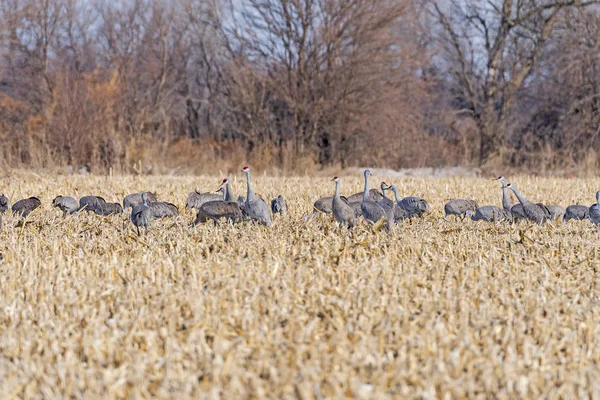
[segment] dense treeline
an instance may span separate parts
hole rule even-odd
[[[218,160],[224,170],[247,159],[260,167],[303,168],[363,165],[394,167],[459,165],[510,166],[528,169],[596,169],[600,164],[600,119],[598,115],[600,84],[600,10],[595,1],[505,0],[195,0],[0,0],[0,159],[5,165],[41,167],[60,165],[102,170],[111,167],[126,171],[156,167],[212,169]]]

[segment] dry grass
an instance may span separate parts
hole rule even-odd
[[[391,235],[361,226],[352,237],[342,235],[328,218],[316,218],[303,227],[302,215],[310,210],[312,200],[334,190],[327,178],[285,178],[254,177],[256,191],[270,198],[281,192],[288,200],[290,214],[276,219],[272,228],[248,225],[186,228],[194,215],[185,212],[175,220],[153,222],[149,234],[138,239],[125,216],[102,218],[90,214],[66,219],[49,206],[54,195],[98,194],[117,202],[125,193],[150,188],[182,208],[187,194],[192,188],[215,189],[220,177],[134,177],[26,176],[0,178],[0,189],[14,200],[31,195],[40,195],[44,205],[21,227],[13,216],[6,216],[0,239],[0,398],[200,398],[221,399],[270,398],[536,398],[600,397],[600,333],[598,233],[587,220],[541,227],[440,221],[445,200],[469,195],[484,204],[501,204],[498,183],[482,179],[408,179],[396,182],[403,192],[426,197],[435,212],[423,220],[397,226]],[[600,180],[562,180],[522,177],[513,180],[532,199],[550,202],[591,204]],[[361,181],[356,177],[341,182],[344,193],[358,191]],[[245,188],[239,176],[232,187],[239,194]]]

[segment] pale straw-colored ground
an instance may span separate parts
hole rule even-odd
[[[334,192],[329,178],[287,178],[253,177],[256,192],[269,199],[280,193],[288,200],[289,214],[275,219],[272,228],[248,225],[188,228],[194,214],[184,211],[177,219],[153,222],[147,236],[137,237],[126,215],[105,218],[85,214],[65,219],[50,204],[54,195],[103,195],[108,201],[120,201],[126,193],[148,189],[183,209],[187,193],[194,188],[216,190],[221,177],[133,177],[43,176],[26,174],[0,177],[0,190],[14,200],[37,194],[44,204],[22,226],[14,216],[5,216],[0,238],[0,398],[205,398],[209,399],[432,398],[600,398],[600,237],[589,221],[542,226],[441,221],[443,205],[449,198],[472,197],[481,204],[500,204],[500,185],[487,179],[459,178],[404,179],[395,181],[402,193],[422,196],[429,200],[434,212],[424,219],[396,226],[391,235],[362,226],[350,238],[339,231],[329,218],[314,218],[305,226],[302,218],[316,198]],[[563,204],[592,204],[600,180],[517,177],[512,180],[532,200]],[[349,194],[361,189],[359,176],[342,178],[342,191]],[[236,194],[243,194],[246,187],[239,172],[232,183]]]

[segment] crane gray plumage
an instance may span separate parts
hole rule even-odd
[[[326,214],[328,214],[332,213],[332,205],[333,197],[322,197],[315,201],[313,205],[314,212],[322,212]]]
[[[550,219],[554,221],[558,220],[562,220],[563,217],[565,213],[565,209],[562,207],[558,205],[552,204],[548,205],[544,205],[540,203],[538,203],[538,205],[543,206],[549,211],[550,215]]]
[[[98,215],[106,216],[115,215],[123,213],[123,209],[120,203],[111,203],[104,202],[97,204],[97,205],[94,210],[94,212]]]
[[[384,196],[383,194],[376,189],[373,188],[368,191],[367,198],[370,201],[376,202],[376,203],[382,200]],[[359,192],[346,197],[348,203],[362,202],[364,196],[364,192]]]
[[[504,208],[492,205],[485,205],[487,206],[478,207],[474,213],[472,210],[467,210],[465,214],[470,217],[474,221],[498,222],[503,221],[508,221],[512,220],[512,216],[509,210],[504,209]]]
[[[283,199],[282,195],[278,195],[278,197],[273,199],[271,202],[271,210],[274,214],[278,213],[283,214],[286,212],[286,203],[285,199]]]
[[[12,207],[12,212],[15,214],[24,218],[28,216],[32,212],[36,209],[41,206],[41,201],[36,197],[31,197],[29,198],[20,200],[14,203]]]
[[[370,199],[368,187],[368,178],[372,175],[370,170],[364,170],[364,184],[363,199],[361,205],[361,209],[363,217],[368,221],[375,223],[383,218],[387,218],[387,214],[385,210],[381,205]]]
[[[551,219],[551,214],[547,207],[542,204],[536,204],[532,202],[527,199],[522,195],[520,193],[514,185],[509,183],[505,186],[512,190],[515,194],[523,207],[523,211],[528,220],[541,224],[550,219]]]
[[[355,212],[345,199],[342,199],[339,193],[340,178],[336,176],[331,180],[335,182],[335,188],[334,195],[332,199],[332,213],[335,219],[339,224],[344,225],[350,228],[354,227],[356,224],[356,217]]]
[[[470,210],[474,212],[477,210],[478,206],[477,202],[473,200],[465,199],[455,199],[447,202],[444,207],[445,214],[444,219],[446,219],[449,215],[453,215],[458,218],[464,219],[467,211]]]
[[[507,182],[505,176],[500,176],[494,180],[500,181],[502,188],[502,202],[503,208],[507,210],[511,213],[513,221],[526,220],[527,218],[523,210],[523,206],[518,202],[515,204],[513,204],[510,198],[509,190],[507,187]]]
[[[126,196],[123,200],[123,210],[126,211],[130,208],[132,208],[137,205],[142,204],[142,199],[141,197],[142,193],[147,193],[148,204],[158,201],[156,194],[149,192],[141,192],[139,193],[133,193]]]
[[[222,199],[222,196],[218,194],[205,192],[202,193],[196,190],[188,195],[186,202],[186,209],[195,209],[199,210],[202,205],[206,202],[211,201],[217,201]]]
[[[8,210],[10,206],[10,202],[8,198],[4,194],[0,194],[0,231],[2,228],[2,223],[3,225],[2,218],[2,214],[8,211]]]
[[[599,190],[596,194],[596,204],[592,205],[588,210],[589,216],[590,221],[595,225],[600,228],[600,192]]]
[[[137,205],[133,207],[131,212],[130,219],[136,228],[137,230],[138,236],[140,236],[140,227],[144,228],[147,233],[148,227],[151,217],[150,210],[147,199],[147,195],[145,192],[141,194],[142,203]]]
[[[76,214],[79,209],[79,202],[72,197],[68,196],[58,196],[54,198],[52,203],[53,207],[59,208],[63,212],[63,216]]]
[[[589,219],[589,207],[584,205],[569,205],[566,209],[563,219],[564,221],[575,220],[585,220]]]
[[[385,182],[381,182],[380,186],[383,196],[381,200],[377,202],[386,212],[386,229],[390,230],[395,222],[395,212],[396,208],[399,208],[394,201],[390,200],[386,195],[386,190],[388,190],[388,186]]]
[[[156,219],[160,219],[165,218],[174,217],[178,216],[178,207],[172,203],[166,202],[160,202],[156,201],[148,204],[150,211],[151,218]]]
[[[224,218],[229,221],[234,223],[242,221],[244,217],[242,209],[240,205],[237,201],[229,201],[227,194],[229,190],[229,182],[226,178],[221,185],[220,191],[222,192],[222,196],[221,200],[211,201],[205,203],[200,207],[195,220],[192,224],[193,226],[201,222],[205,222],[210,219],[214,221],[215,225],[218,225],[219,219]],[[222,188],[224,184],[226,188]]]
[[[428,203],[423,199],[418,197],[411,196],[400,199],[397,188],[394,184],[388,188],[394,193],[397,205],[401,208],[404,209],[408,218],[418,217],[422,217],[423,214],[430,212],[430,207]]]
[[[84,210],[88,212],[96,212],[97,207],[101,207],[106,203],[105,199],[99,196],[93,196],[84,196],[80,198],[79,203],[79,211]]]
[[[269,208],[266,202],[255,194],[252,188],[251,183],[250,168],[246,166],[241,170],[246,173],[247,183],[247,192],[246,201],[242,207],[245,214],[252,219],[266,226],[270,226],[272,222]]]

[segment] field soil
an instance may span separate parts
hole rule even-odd
[[[249,224],[188,227],[196,215],[183,207],[191,190],[216,191],[222,176],[180,177],[165,176],[117,177],[23,174],[0,177],[0,189],[13,203],[22,197],[39,196],[43,205],[24,221],[6,213],[0,236],[0,398],[126,398],[287,399],[362,398],[367,399],[428,398],[600,398],[600,235],[589,221],[536,225],[443,220],[443,205],[451,198],[473,198],[481,205],[501,204],[500,184],[483,177],[373,177],[373,187],[383,180],[396,184],[402,194],[425,197],[434,211],[423,219],[397,224],[390,233],[375,231],[364,222],[349,235],[324,214],[306,220],[315,199],[333,193],[334,184],[324,177],[275,178],[262,175],[253,176],[254,190],[268,200],[281,193],[288,201],[288,214],[275,217],[271,228]],[[179,205],[180,217],[152,222],[148,234],[138,237],[126,214],[106,218],[84,213],[66,218],[50,205],[55,195],[101,195],[108,201],[121,201],[126,193],[153,190],[160,199]],[[600,179],[562,179],[522,176],[511,179],[530,200],[559,204],[593,204]],[[362,189],[361,177],[342,177],[341,191],[349,195]],[[236,196],[246,192],[241,172],[230,177]]]

